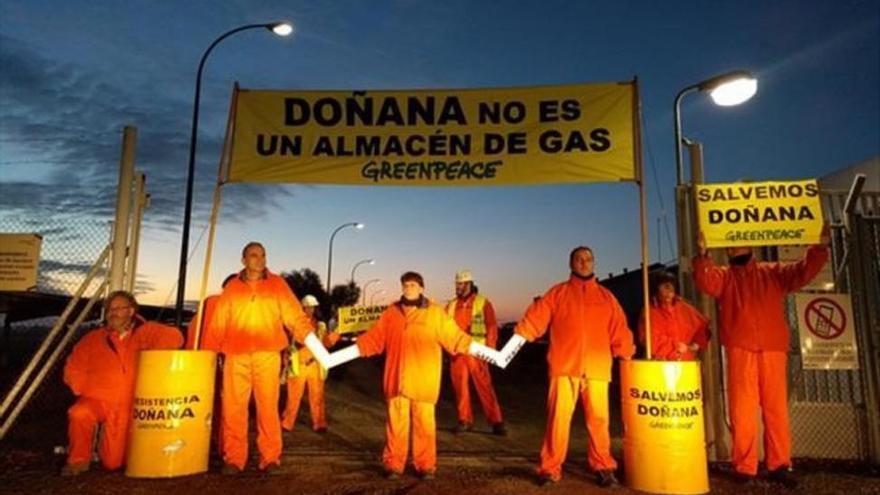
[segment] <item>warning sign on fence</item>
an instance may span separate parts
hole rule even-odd
[[[854,327],[850,297],[844,294],[815,294],[797,293],[795,297],[802,358],[802,368],[807,369],[858,369],[858,364]]]
[[[0,237],[0,291],[24,291],[36,289],[42,237],[38,234],[12,234],[2,233]]]

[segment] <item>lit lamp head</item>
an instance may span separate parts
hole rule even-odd
[[[734,106],[745,102],[752,98],[756,93],[757,89],[757,80],[749,71],[734,71],[729,73],[724,74],[714,77],[699,84],[699,91],[708,92],[714,103],[720,106]]]
[[[276,35],[284,37],[289,36],[293,33],[294,29],[292,23],[284,21],[278,22],[267,24],[266,28],[273,32]]]

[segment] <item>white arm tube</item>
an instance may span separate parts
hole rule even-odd
[[[504,370],[523,345],[527,342],[525,338],[518,334],[514,333],[513,335],[506,344],[499,352],[500,356],[498,366]]]
[[[496,365],[499,365],[500,355],[497,351],[484,345],[478,343],[474,341],[472,341],[469,346],[468,350],[468,354],[477,358],[483,361],[489,362]]]
[[[329,355],[329,361],[325,368],[328,369],[358,358],[361,356],[357,345],[352,345],[343,349],[336,351]]]
[[[328,363],[330,359],[330,355],[319,339],[317,337],[314,332],[310,332],[304,341],[305,346],[310,350],[315,358],[322,367],[329,369]]]

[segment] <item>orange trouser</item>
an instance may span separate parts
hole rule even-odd
[[[435,407],[433,403],[414,401],[402,396],[398,396],[387,400],[388,417],[386,423],[386,443],[383,453],[383,465],[387,470],[400,473],[404,470],[408,452],[410,428],[410,415],[412,418],[414,467],[421,472],[432,472],[436,470],[436,438]]]
[[[288,393],[286,405],[283,415],[282,426],[285,430],[292,430],[295,424],[302,397],[307,387],[308,391],[308,400],[313,429],[326,428],[324,393],[324,381],[321,376],[320,365],[314,360],[307,365],[300,363],[300,375],[286,379]]]
[[[610,452],[609,415],[608,406],[608,382],[563,376],[551,376],[547,402],[547,423],[540,457],[539,474],[550,476],[557,479],[561,477],[562,465],[565,461],[568,448],[571,418],[575,408],[578,395],[580,395],[585,414],[586,424],[589,435],[588,446],[588,464],[594,470],[616,469],[617,465]]]
[[[279,464],[282,447],[281,425],[278,410],[280,380],[279,376],[281,360],[280,351],[227,355],[224,364],[222,408],[224,461],[243,470],[246,463],[248,450],[248,407],[252,391],[256,403],[257,423],[257,445],[260,455],[259,468],[263,469],[270,464]]]
[[[732,428],[733,450],[732,457],[734,469],[738,472],[753,475],[757,474],[758,460],[757,429],[757,411],[760,404],[764,425],[764,448],[767,468],[771,470],[791,465],[791,441],[789,429],[787,398],[787,353],[778,351],[751,351],[727,346],[729,400]]]
[[[469,378],[472,378],[479,399],[488,422],[493,424],[502,422],[502,414],[492,385],[491,376],[487,363],[468,355],[457,355],[452,358],[450,370],[453,387],[455,391],[459,422],[470,424],[474,422],[470,398]]]
[[[72,407],[68,411],[68,427],[69,445],[67,463],[87,463],[91,461],[91,453],[95,428],[101,422],[103,426],[99,448],[99,455],[104,467],[111,470],[118,469],[124,464],[126,451],[127,432],[131,411],[130,405],[118,405],[87,397],[79,397]]]

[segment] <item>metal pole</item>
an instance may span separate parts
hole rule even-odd
[[[380,279],[371,279],[365,283],[361,296],[361,305],[366,304],[366,293],[367,289],[371,284],[375,283],[380,282]]]
[[[326,291],[329,298],[331,289],[331,275],[332,265],[333,243],[335,237],[338,232],[344,228],[350,226],[355,226],[359,225],[355,222],[349,222],[341,225],[336,228],[333,232],[330,237],[329,246],[328,261],[327,278],[326,283],[327,287]]]
[[[215,46],[228,37],[244,30],[270,27],[270,24],[249,24],[230,30],[214,40],[201,57],[197,72],[194,98],[188,166],[185,199],[178,278],[178,287],[176,301],[175,327],[181,327],[186,284],[186,276],[193,192],[195,160],[197,147],[198,127],[201,83],[204,66],[209,55]]]
[[[137,271],[137,264],[139,252],[139,242],[142,219],[147,203],[148,196],[145,191],[145,184],[146,178],[144,173],[140,172],[136,174],[135,183],[135,188],[134,211],[132,216],[133,222],[130,231],[128,265],[126,271],[126,290],[131,293],[134,293],[136,283]]]
[[[352,284],[354,283],[355,279],[355,273],[357,268],[361,265],[366,263],[371,264],[373,264],[374,260],[372,259],[365,259],[358,262],[352,267],[350,280]]]
[[[120,290],[125,287],[124,279],[125,275],[126,247],[128,240],[129,217],[131,210],[131,203],[132,183],[134,172],[134,162],[137,134],[137,129],[133,126],[125,126],[123,132],[123,139],[116,202],[116,208],[112,246],[110,274],[110,291]]]
[[[385,291],[383,290],[378,290],[380,291],[376,291],[371,297],[370,300],[370,304],[371,306],[375,304],[375,300],[376,296],[383,294],[384,294]]]
[[[688,94],[699,90],[700,85],[691,85],[681,90],[675,98],[673,111],[674,115],[674,126],[675,152],[677,176],[677,185],[682,185],[684,181],[683,170],[681,141],[682,143],[682,136],[680,112],[680,107],[682,99]]]

